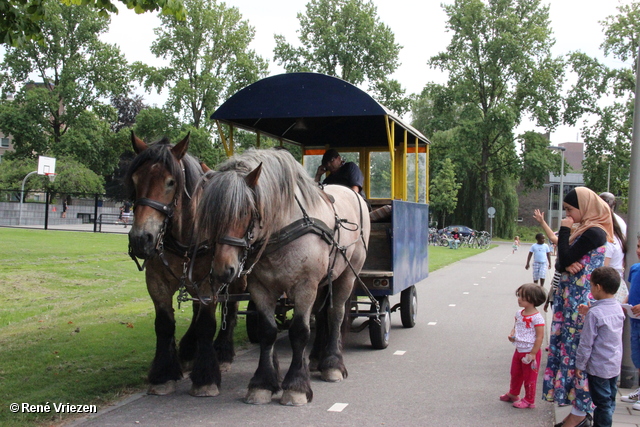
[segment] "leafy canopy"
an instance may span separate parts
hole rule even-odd
[[[520,160],[515,149],[514,129],[520,124],[525,115],[532,117],[538,125],[551,130],[558,124],[561,104],[559,91],[563,78],[563,60],[551,56],[550,49],[554,42],[549,25],[548,7],[542,6],[539,0],[459,0],[443,7],[448,17],[447,28],[454,34],[446,50],[431,58],[429,64],[448,73],[449,80],[446,86],[429,84],[413,105],[414,124],[434,140],[439,132],[448,132],[442,138],[444,151],[435,161],[441,161],[445,157],[450,157],[460,164],[460,180],[463,184],[459,196],[460,202],[456,211],[456,220],[478,229],[489,224],[485,212],[500,192],[504,204],[515,203],[515,207],[508,205],[498,211],[496,221],[500,235],[511,235],[515,218],[501,218],[500,215],[511,215],[517,208],[517,199],[507,192],[507,181],[513,182],[520,172]]]
[[[184,0],[187,12],[186,19],[180,20],[173,16],[161,16],[162,26],[154,30],[157,37],[151,48],[153,55],[170,60],[169,66],[156,68],[139,62],[133,64],[134,74],[147,90],[168,88],[169,96],[166,107],[178,114],[182,113],[184,122],[196,128],[211,128],[208,118],[222,101],[240,89],[267,75],[267,62],[248,47],[254,37],[255,31],[242,17],[238,9],[212,0]]]
[[[45,6],[43,0],[0,0],[0,15],[4,19],[0,19],[0,43],[12,46],[20,46],[29,41],[36,41],[42,44],[46,37],[42,32],[44,22],[56,17]],[[130,9],[134,9],[136,13],[161,10],[163,14],[170,14],[179,19],[184,19],[184,8],[180,0],[118,0]],[[110,0],[61,0],[62,4],[81,6],[96,10],[100,16],[106,18],[111,13],[119,13],[115,3]]]
[[[355,85],[367,84],[369,90],[378,101],[400,114],[408,110],[408,101],[404,96],[404,90],[398,82],[388,78],[399,66],[398,57],[401,46],[395,42],[394,33],[377,17],[377,9],[371,1],[355,0],[311,0],[306,6],[306,13],[297,15],[300,25],[299,48],[289,44],[282,35],[275,35],[276,47],[274,51],[274,59],[289,72],[302,72],[309,71],[318,72],[338,77]]]
[[[602,47],[604,55],[616,59],[616,67],[610,67],[582,52],[572,52],[569,56],[569,63],[576,79],[567,96],[564,122],[571,125],[582,124],[582,134],[586,147],[583,165],[585,184],[597,192],[609,191],[619,196],[626,196],[628,191],[629,168],[631,157],[631,147],[635,90],[635,60],[638,49],[638,37],[640,37],[640,3],[634,2],[629,4],[619,6],[617,15],[607,17],[603,22],[605,38]]]

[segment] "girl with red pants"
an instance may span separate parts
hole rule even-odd
[[[541,286],[531,283],[520,286],[517,290],[518,304],[523,309],[516,312],[514,326],[508,338],[516,347],[512,360],[511,369],[511,379],[509,392],[499,397],[500,401],[513,402],[513,407],[522,409],[527,408],[535,408],[536,383],[541,359],[540,349],[543,341],[545,324],[544,318],[536,308],[546,302],[546,295]],[[521,400],[519,394],[524,384],[525,395]]]

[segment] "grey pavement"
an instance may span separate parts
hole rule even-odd
[[[513,255],[510,242],[431,273],[430,277],[417,286],[419,305],[416,327],[410,329],[402,328],[399,313],[393,313],[390,346],[384,350],[372,350],[367,330],[347,336],[344,355],[350,377],[339,383],[326,383],[313,375],[314,401],[303,407],[282,407],[275,398],[270,405],[254,406],[242,402],[250,378],[257,366],[257,346],[252,346],[239,352],[231,371],[223,374],[221,394],[214,398],[195,398],[188,395],[189,379],[179,382],[177,393],[170,396],[149,396],[141,392],[90,417],[76,420],[65,424],[83,427],[137,425],[171,426],[184,425],[279,425],[284,426],[373,425],[395,426],[404,425],[437,426],[549,426],[562,419],[567,408],[559,408],[540,399],[542,384],[539,375],[536,409],[517,409],[498,399],[509,387],[509,370],[513,347],[506,338],[513,324],[513,316],[518,307],[514,292],[520,284],[531,281],[531,272],[524,269],[528,248],[525,244]],[[640,411],[631,411],[631,404],[618,403],[614,426],[640,425]],[[277,344],[282,374],[288,366],[290,354],[285,333]],[[392,296],[392,304],[399,300],[399,296]]]

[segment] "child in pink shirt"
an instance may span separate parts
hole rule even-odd
[[[511,379],[509,392],[499,397],[500,401],[513,402],[513,407],[522,409],[527,408],[535,408],[536,385],[541,357],[540,349],[543,341],[545,324],[544,318],[536,308],[544,303],[546,299],[546,294],[541,286],[531,283],[520,286],[515,292],[518,299],[518,305],[523,309],[516,312],[514,326],[508,338],[516,347],[511,364]],[[525,396],[520,400],[519,394],[524,383]]]

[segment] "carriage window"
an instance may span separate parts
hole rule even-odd
[[[418,200],[415,200],[415,190],[416,182],[415,178],[416,176],[415,153],[408,153],[407,158],[407,200],[412,201],[416,201],[422,203],[426,203],[426,153],[419,153],[418,158]]]
[[[391,162],[389,152],[370,152],[370,185],[369,198],[391,198]]]
[[[307,172],[311,177],[315,177],[316,172],[321,163],[323,155],[304,155],[304,167]],[[357,152],[347,152],[339,151],[342,158],[344,162],[355,162],[360,168],[360,154]]]

